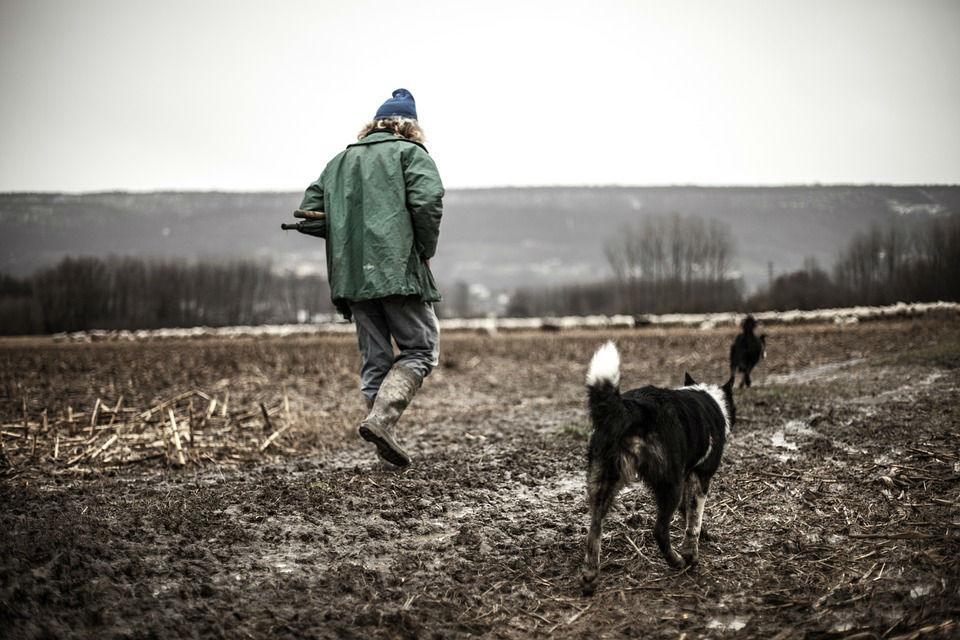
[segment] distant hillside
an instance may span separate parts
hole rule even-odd
[[[807,186],[803,187],[723,188],[681,187],[510,188],[449,191],[446,199],[440,249],[433,266],[442,285],[464,282],[499,289],[597,280],[611,275],[603,253],[604,242],[626,224],[650,215],[676,213],[720,219],[730,224],[737,237],[737,265],[751,289],[766,281],[768,262],[778,273],[799,268],[806,256],[814,256],[827,268],[852,235],[899,216],[909,221],[919,214],[954,214],[960,211],[960,186]],[[323,268],[323,241],[278,229],[300,201],[300,193],[157,192],[153,193],[37,194],[0,194],[0,271],[22,277],[67,255],[127,255],[196,258],[265,258],[280,268],[305,270]]]

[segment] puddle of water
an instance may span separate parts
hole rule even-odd
[[[890,466],[899,462],[902,462],[904,453],[901,449],[895,448],[876,456],[873,460],[874,464],[882,466]]]
[[[780,462],[786,462],[797,458],[792,452],[798,451],[799,445],[795,441],[797,436],[808,439],[819,436],[817,432],[809,427],[805,421],[801,420],[790,420],[784,424],[781,428],[770,435],[770,441],[773,447],[782,451],[774,455]]]
[[[835,623],[831,628],[831,632],[836,633],[844,633],[854,629],[855,623],[851,620],[843,620]]]
[[[818,436],[817,432],[809,427],[804,421],[795,419],[787,422],[783,427],[784,431],[795,435],[814,436]]]
[[[765,383],[770,384],[784,384],[794,382],[806,382],[827,376],[847,367],[853,366],[865,362],[864,357],[847,361],[834,363],[829,363],[800,370],[786,374],[774,374],[766,376]]]
[[[741,617],[737,616],[730,618],[725,618],[721,619],[717,618],[710,620],[707,626],[710,629],[729,631],[739,631],[745,627],[750,617]]]
[[[365,570],[380,571],[390,571],[393,567],[393,562],[389,556],[381,556],[379,557],[368,557],[363,559],[362,566]]]
[[[921,380],[903,385],[899,387],[878,393],[862,396],[853,400],[854,403],[865,405],[875,405],[880,404],[891,398],[895,399],[908,396],[923,388],[931,386],[946,375],[941,372],[933,372]]]
[[[439,543],[454,536],[456,532],[451,532],[448,528],[448,523],[441,521],[432,521],[438,530],[432,533],[409,536],[405,538],[405,542],[410,543],[419,547],[435,543]]]
[[[448,517],[455,520],[459,520],[464,518],[468,516],[473,516],[476,511],[475,507],[468,506],[464,506],[454,511],[450,511],[447,513]]]
[[[856,628],[856,619],[853,613],[848,611],[839,611],[834,613],[834,621],[830,629],[832,633],[844,633]]]
[[[795,451],[798,450],[798,446],[794,443],[790,442],[786,440],[784,431],[780,430],[771,435],[771,442],[773,446],[791,451]]]

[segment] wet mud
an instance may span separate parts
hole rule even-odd
[[[174,469],[164,457],[127,464],[91,461],[82,472],[40,448],[5,446],[8,460],[0,486],[0,636],[16,638],[451,638],[583,638],[955,638],[960,628],[960,321],[951,317],[838,326],[768,327],[768,357],[754,372],[754,387],[735,391],[738,419],[708,497],[704,517],[714,539],[701,544],[700,565],[679,573],[666,566],[651,535],[655,508],[642,485],[623,491],[605,524],[598,591],[589,598],[580,593],[579,573],[586,530],[584,455],[589,432],[583,378],[592,350],[612,336],[623,354],[623,388],[651,384],[679,386],[685,370],[701,381],[723,382],[733,328],[444,335],[442,360],[401,422],[400,437],[415,463],[399,471],[381,463],[353,431],[363,412],[356,379],[359,357],[352,339],[333,338],[72,345],[11,341],[0,344],[4,424],[45,408],[50,416],[122,395],[131,406],[146,407],[189,389],[231,389],[232,404],[245,410],[287,396],[289,429],[265,452],[202,459]],[[672,532],[675,545],[683,535],[678,517]],[[251,437],[238,423],[237,439]]]

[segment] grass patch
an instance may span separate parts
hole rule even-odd
[[[883,357],[880,362],[889,365],[903,364],[908,365],[931,365],[944,368],[953,369],[960,368],[960,340],[952,337],[947,340],[916,349],[903,351]]]
[[[328,483],[321,481],[315,481],[307,484],[307,489],[313,494],[323,496],[332,492],[333,488]]]
[[[589,438],[593,430],[592,425],[588,422],[569,422],[560,427],[557,432],[558,436],[585,440]]]

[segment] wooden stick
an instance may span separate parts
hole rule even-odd
[[[188,415],[189,419],[187,425],[187,436],[189,445],[193,445],[194,414],[193,397],[190,397],[188,405]]]
[[[217,403],[216,398],[211,398],[208,402],[208,406],[206,410],[201,413],[199,424],[196,428],[202,431],[206,429],[207,423],[214,413]]]
[[[294,218],[320,220],[325,219],[325,212],[321,211],[316,211],[296,209],[293,214]]]
[[[102,445],[98,449],[94,450],[88,449],[83,451],[72,458],[67,462],[67,466],[71,466],[87,456],[89,456],[91,460],[105,450],[117,440],[119,434],[114,434]]]
[[[103,452],[113,444],[118,438],[118,434],[114,434],[90,456],[91,460],[96,457]]]
[[[111,412],[111,417],[108,424],[108,428],[112,428],[117,418],[121,404],[123,400],[122,395],[113,409],[106,408],[102,409],[102,410]]]
[[[259,403],[259,404],[265,423],[265,430],[268,434],[274,431],[268,412],[263,402]]]
[[[170,445],[165,421],[161,421],[159,424],[160,436],[162,443],[165,461],[166,460],[168,464],[170,461],[170,454],[169,456]]]
[[[177,462],[178,466],[183,466],[186,464],[181,444],[179,429],[172,409],[168,409],[168,413],[172,428],[174,440],[174,443],[177,455]]]
[[[264,442],[260,447],[260,451],[262,452],[268,447],[273,444],[277,437],[284,433],[288,429],[290,425],[288,424],[282,427],[277,431],[273,432]]]
[[[949,629],[955,625],[957,621],[951,620],[944,620],[942,623],[930,625],[917,629],[912,632],[905,634],[892,637],[890,640],[915,640],[920,637],[937,631],[944,631]]]
[[[67,466],[71,466],[77,463],[89,453],[89,450],[84,450],[67,461]]]
[[[97,422],[101,405],[101,401],[99,397],[96,400],[95,405],[93,411],[91,415],[90,430],[90,434],[92,435]]]
[[[164,401],[159,404],[144,411],[137,416],[141,419],[147,419],[155,412],[159,411],[184,399],[194,395],[199,395],[205,399],[209,399],[208,395],[198,390],[192,390],[181,393],[174,397]]]

